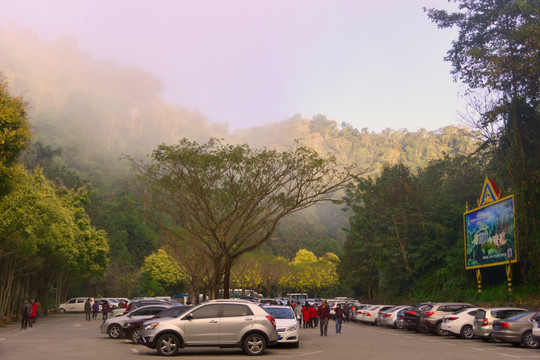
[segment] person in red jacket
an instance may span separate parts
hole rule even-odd
[[[302,309],[303,317],[303,328],[311,327],[310,326],[310,307],[307,301]]]
[[[310,306],[310,316],[311,326],[312,328],[316,328],[318,325],[317,319],[318,321],[317,313],[317,309],[314,304],[311,308]]]
[[[36,321],[36,320],[38,313],[38,306],[36,302],[32,299],[31,302],[31,306],[32,310],[29,316],[29,324],[31,328]]]
[[[328,320],[329,322],[330,314],[330,310],[327,304],[326,300],[323,300],[321,305],[318,308],[318,313],[320,329],[321,336],[327,336]]]

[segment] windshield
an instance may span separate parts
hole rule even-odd
[[[295,319],[295,315],[291,308],[289,307],[278,307],[280,308],[274,307],[264,307],[265,311],[269,313],[271,315],[276,319]]]

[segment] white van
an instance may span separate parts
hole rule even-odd
[[[85,308],[85,303],[87,299],[90,299],[90,303],[93,304],[94,302],[94,298],[90,297],[78,297],[70,299],[66,302],[59,305],[59,311],[60,313],[71,312],[84,312]]]

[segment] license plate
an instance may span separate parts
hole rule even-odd
[[[499,329],[499,324],[494,324],[493,327],[495,329]]]
[[[280,335],[278,335],[278,340],[280,340],[284,338]]]
[[[475,320],[474,325],[475,327],[479,327],[479,322],[476,322]]]

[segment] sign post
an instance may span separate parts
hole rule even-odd
[[[490,266],[505,265],[509,292],[512,292],[512,263],[517,262],[514,200],[513,195],[502,198],[494,182],[486,177],[481,196],[478,202],[478,208],[469,210],[467,205],[464,215],[465,265],[466,269],[476,269],[478,292],[482,292],[482,283],[481,268]]]

